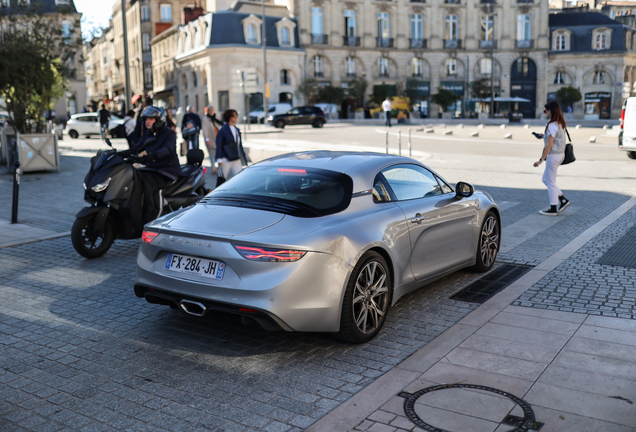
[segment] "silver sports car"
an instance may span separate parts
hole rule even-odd
[[[139,253],[135,294],[150,302],[173,306],[191,315],[202,316],[209,312],[227,312],[253,319],[267,330],[330,332],[347,341],[361,343],[372,339],[382,328],[390,308],[398,299],[409,292],[459,269],[470,266],[481,272],[491,269],[499,250],[501,228],[499,209],[490,196],[461,181],[455,188],[423,164],[411,158],[373,153],[313,151],[282,155],[254,164],[210,193],[196,205],[164,216],[145,226]]]

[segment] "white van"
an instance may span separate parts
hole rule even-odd
[[[283,114],[292,109],[292,105],[288,103],[276,103],[268,105],[268,116],[275,116],[279,114]],[[264,119],[265,117],[263,107],[262,105],[261,107],[254,111],[250,112],[250,123],[264,123]]]
[[[636,159],[636,97],[630,97],[625,101],[621,115],[621,131],[622,139],[619,139],[619,150],[626,151],[629,158]]]

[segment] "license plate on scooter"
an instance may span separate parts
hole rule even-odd
[[[165,267],[166,270],[182,273],[202,276],[218,280],[222,280],[225,268],[225,263],[212,260],[204,259],[169,253],[166,260]]]

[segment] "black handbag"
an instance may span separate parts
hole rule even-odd
[[[228,161],[234,161],[240,159],[240,157],[238,145],[236,142],[229,142],[231,143],[227,143],[223,144],[223,150]]]
[[[573,150],[573,146],[571,142],[572,141],[566,128],[565,131],[569,141],[570,142],[566,144],[565,149],[565,154],[563,162],[560,164],[563,165],[569,164],[577,160],[576,159]]]
[[[219,166],[217,170],[217,180],[216,187],[217,187],[223,184],[226,180],[225,176],[223,174],[221,166]]]

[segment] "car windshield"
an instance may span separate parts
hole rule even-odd
[[[322,169],[281,167],[260,167],[256,166],[245,170],[213,191],[203,202],[209,204],[228,205],[262,209],[284,213],[300,217],[316,217],[337,213],[347,208],[351,200],[353,182],[351,178],[344,174]]]

